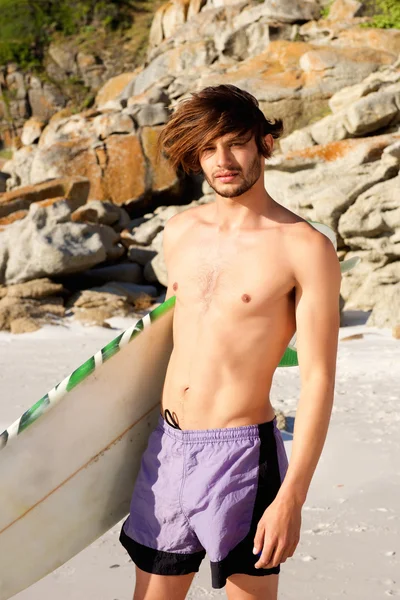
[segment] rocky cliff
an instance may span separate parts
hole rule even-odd
[[[266,116],[283,118],[286,134],[266,166],[265,184],[272,196],[298,214],[325,223],[337,231],[339,258],[361,255],[363,261],[343,278],[342,291],[345,308],[372,311],[368,324],[393,327],[400,322],[400,30],[373,28],[365,3],[354,0],[336,0],[329,6],[309,0],[275,0],[234,2],[227,0],[176,0],[161,6],[153,17],[146,61],[137,69],[109,79],[96,95],[96,106],[73,116],[36,114],[25,122],[20,135],[22,145],[2,168],[3,193],[0,197],[0,277],[5,301],[14,285],[46,276],[63,286],[67,310],[75,293],[117,293],[127,306],[134,306],[138,296],[129,285],[150,287],[142,292],[154,300],[166,284],[162,252],[162,231],[165,222],[174,212],[187,209],[189,199],[196,203],[213,201],[213,194],[206,184],[198,194],[199,180],[193,181],[192,196],[188,195],[188,182],[163,159],[160,164],[155,158],[155,140],[179,99],[207,85],[230,82],[256,95]],[[3,322],[10,327],[10,315]]]

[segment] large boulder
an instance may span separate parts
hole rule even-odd
[[[18,188],[10,192],[0,194],[0,218],[22,210],[27,210],[31,204],[53,198],[63,197],[72,211],[85,204],[89,194],[90,183],[88,179],[83,177],[75,176],[76,177],[56,179],[33,186],[27,186]]]
[[[82,271],[104,261],[108,255],[99,234],[93,228],[99,226],[94,226],[69,222],[71,211],[66,202],[56,204],[46,208],[32,204],[27,215],[22,221],[18,221],[8,226],[4,231],[0,232],[0,283],[10,284],[23,282],[42,277],[72,273]]]

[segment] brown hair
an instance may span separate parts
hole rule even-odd
[[[158,141],[158,152],[164,151],[174,168],[181,166],[186,173],[201,173],[201,168],[199,158],[202,151],[212,141],[227,134],[245,135],[251,132],[254,136],[259,152],[267,159],[270,155],[270,151],[264,140],[264,136],[270,134],[276,139],[282,134],[283,124],[281,119],[277,119],[273,122],[268,120],[260,110],[258,100],[249,93],[231,84],[207,87],[197,93],[192,93],[192,97],[180,103],[169,121],[160,134]]]

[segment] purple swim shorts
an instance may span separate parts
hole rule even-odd
[[[163,575],[176,575],[197,572],[206,552],[210,558],[212,587],[217,589],[225,587],[227,577],[237,573],[259,576],[280,573],[280,565],[269,569],[253,567],[259,558],[252,553],[257,525],[265,510],[276,496],[288,468],[288,461],[281,433],[277,426],[276,418],[266,423],[217,429],[195,430],[182,430],[170,425],[160,413],[158,424],[151,434],[141,460],[141,465],[132,496],[129,515],[122,526],[120,541],[136,565],[145,572]]]

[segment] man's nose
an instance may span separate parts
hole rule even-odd
[[[232,162],[232,160],[231,151],[229,146],[224,146],[220,145],[222,146],[217,146],[216,151],[216,157],[217,165],[220,166],[224,166]]]

